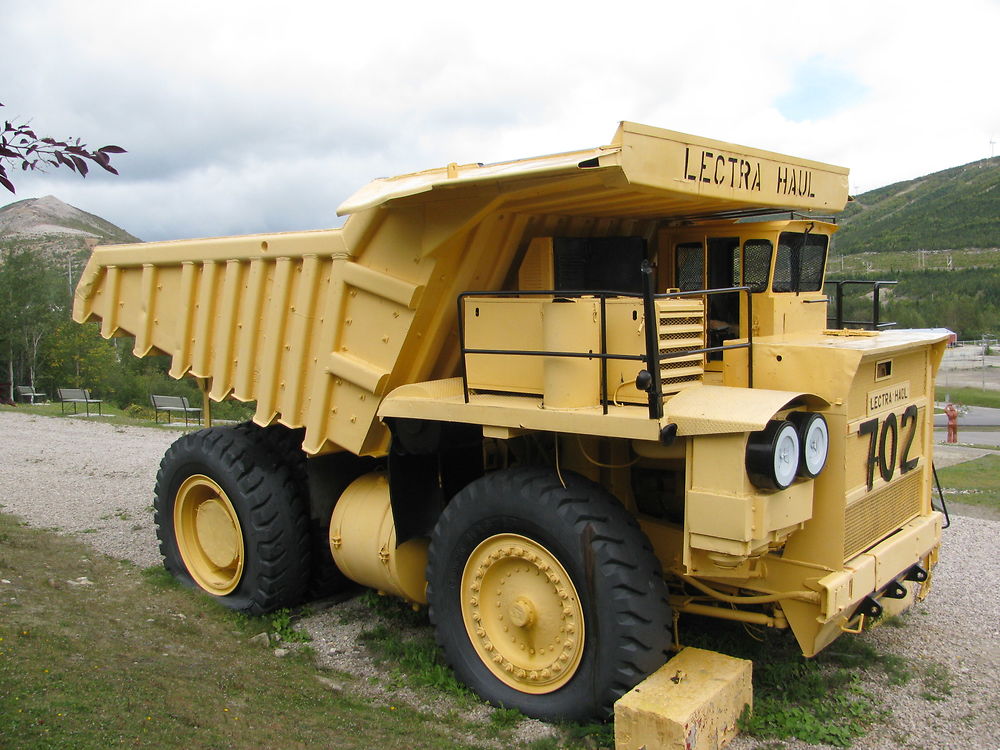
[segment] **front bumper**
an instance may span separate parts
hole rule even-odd
[[[922,564],[929,572],[936,559],[941,537],[943,515],[935,510],[928,515],[919,517],[907,523],[896,532],[873,547],[857,555],[845,563],[843,570],[827,575],[818,582],[821,600],[819,621],[825,624],[838,619],[845,624],[851,619],[859,603],[868,596],[878,599],[883,591],[916,564]],[[929,577],[922,585],[925,594],[930,582]]]

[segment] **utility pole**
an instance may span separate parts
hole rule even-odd
[[[987,335],[984,331],[983,335],[982,358],[982,363],[981,376],[982,380],[981,385],[982,390],[985,390],[986,359],[987,345]]]

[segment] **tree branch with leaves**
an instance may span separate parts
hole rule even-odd
[[[65,167],[85,177],[89,170],[88,162],[95,164],[106,171],[118,175],[117,171],[111,164],[111,155],[125,153],[126,149],[113,145],[104,146],[92,151],[76,137],[63,141],[48,137],[39,137],[28,124],[16,124],[6,120],[0,138],[0,184],[12,193],[16,192],[8,167],[14,170],[19,168],[23,171],[45,171],[46,167]]]

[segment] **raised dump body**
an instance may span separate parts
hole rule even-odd
[[[375,181],[340,206],[349,219],[336,230],[96,248],[76,293],[75,320],[100,320],[104,336],[134,335],[136,355],[162,351],[172,357],[171,374],[205,379],[210,398],[256,401],[255,424],[212,428],[179,438],[163,458],[155,495],[158,533],[167,568],[236,609],[259,613],[329,590],[345,577],[429,607],[439,641],[460,678],[489,700],[549,719],[608,715],[613,701],[662,664],[672,641],[673,611],[791,629],[807,657],[882,611],[884,601],[926,596],[940,538],[942,515],[931,508],[933,382],[948,331],[828,330],[824,272],[835,224],[814,214],[840,212],[847,200],[847,169],[624,122],[609,146],[500,164],[457,166]]]
[[[492,165],[458,165],[371,183],[342,205],[338,213],[350,215],[344,229],[101,247],[95,249],[78,287],[73,318],[79,322],[101,319],[103,336],[134,335],[137,357],[155,350],[172,356],[171,375],[209,378],[211,398],[257,401],[256,423],[306,427],[304,449],[311,454],[340,450],[376,455],[386,452],[389,434],[375,416],[381,398],[396,386],[457,374],[456,298],[464,291],[500,289],[532,239],[558,235],[604,237],[650,236],[664,221],[758,209],[841,211],[847,199],[847,169],[624,122],[608,147]]]

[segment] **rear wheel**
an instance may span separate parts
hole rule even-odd
[[[274,460],[250,434],[232,427],[215,427],[182,436],[166,451],[158,472],[154,506],[160,549],[166,567],[176,578],[205,590],[229,608],[256,614],[299,603],[305,595],[310,567],[307,509],[287,468],[282,462]]]
[[[436,526],[429,549],[428,598],[438,640],[458,677],[486,700],[542,719],[584,719],[609,716],[616,700],[664,662],[670,639],[671,616],[659,563],[633,517],[604,489],[577,476],[567,476],[567,487],[548,469],[516,469],[492,473],[470,484],[449,503]]]
[[[236,429],[260,444],[262,450],[268,451],[274,462],[279,463],[288,471],[294,484],[294,489],[310,512],[309,523],[309,544],[311,552],[311,565],[307,599],[313,600],[331,597],[354,585],[337,567],[331,554],[329,542],[329,525],[332,508],[319,503],[314,503],[311,497],[306,455],[302,448],[304,428],[293,429],[277,423],[262,428],[251,421],[235,425]],[[323,480],[326,484],[324,491],[331,497],[337,497],[350,482],[359,475],[367,464],[357,457],[349,456],[350,464],[340,460],[339,471],[324,473]]]

